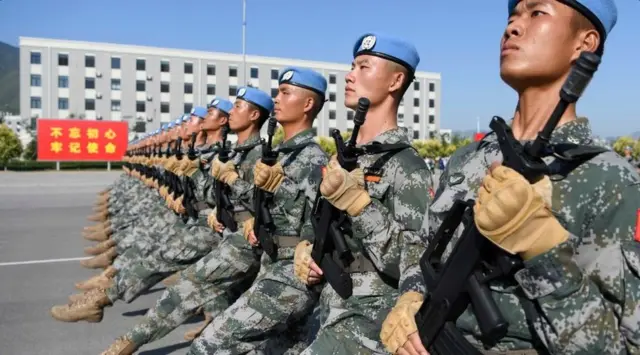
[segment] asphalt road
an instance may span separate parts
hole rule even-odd
[[[49,314],[50,306],[66,303],[69,295],[77,292],[74,288],[74,283],[87,278],[98,272],[80,267],[78,258],[84,257],[82,248],[93,244],[82,239],[81,232],[83,226],[91,224],[85,218],[90,214],[97,192],[105,187],[118,176],[119,172],[0,172],[0,355],[16,355],[99,354],[107,348],[115,338],[123,334],[143,316],[148,308],[154,305],[164,287],[159,285],[130,304],[119,302],[106,310],[101,324],[56,322]],[[139,354],[185,354],[189,346],[182,338],[184,332],[200,320],[193,319],[163,339],[143,347]]]

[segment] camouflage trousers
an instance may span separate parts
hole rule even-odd
[[[162,295],[153,308],[149,309],[142,322],[135,326],[127,335],[129,339],[139,346],[162,338],[184,322],[193,315],[198,308],[204,306],[206,312],[214,317],[229,307],[231,303],[251,285],[259,269],[259,263],[257,258],[241,236],[234,235],[246,244],[240,248],[236,239],[227,238],[220,243],[218,247],[197,262],[181,272],[178,283],[168,288]]]
[[[294,248],[282,248],[278,250],[279,259],[273,263],[267,255],[262,255],[260,271],[252,286],[232,305],[214,320],[192,344],[189,351],[189,355],[204,354],[243,354],[264,349],[274,350],[276,343],[286,348],[299,339],[291,335],[294,326],[299,326],[301,322],[307,315],[311,314],[319,296],[317,292],[300,282],[294,275],[293,258]]]
[[[114,278],[115,284],[107,290],[107,295],[112,302],[121,299],[128,303],[133,301],[143,292],[147,290],[169,275],[186,268],[211,251],[219,242],[209,227],[196,226],[185,226],[179,238],[173,238],[154,253],[129,263],[124,268],[120,269],[118,273]]]
[[[349,299],[343,300],[333,289],[330,285],[326,284],[322,290],[320,301],[322,316],[322,323],[319,331],[314,341],[300,355],[321,355],[330,354],[334,355],[367,354],[388,354],[379,340],[379,335],[382,323],[399,295],[395,288],[380,282],[379,276],[374,272],[351,274],[354,285],[353,294]],[[370,285],[376,285],[375,290]]]

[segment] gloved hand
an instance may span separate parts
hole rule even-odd
[[[409,339],[409,335],[417,332],[417,325],[415,321],[415,316],[423,302],[423,295],[414,291],[410,291],[400,296],[397,301],[395,306],[391,310],[384,321],[381,328],[380,337],[381,341],[389,353],[395,354]]]
[[[493,166],[488,175],[483,179],[474,208],[476,226],[483,235],[499,247],[512,254],[518,253],[523,259],[527,260],[544,253],[568,239],[569,233],[559,222],[551,212],[549,208],[551,200],[551,184],[547,177],[533,185],[517,172],[507,167],[500,165]]]
[[[217,212],[218,211],[215,207],[208,215],[207,219],[207,223],[209,227],[210,227],[215,231],[221,233],[222,233],[225,227],[223,224],[218,221],[216,216]]]
[[[197,171],[199,170],[200,166],[200,160],[196,159],[192,160],[185,160],[189,163],[185,165],[182,170],[183,170],[183,175],[190,177]]]
[[[364,208],[371,203],[370,196],[364,188],[364,174],[361,168],[355,169],[350,173],[344,169],[336,162],[330,162],[327,168],[327,172],[322,181],[320,188],[321,194],[333,205],[340,210],[345,211],[351,216],[356,216],[360,214]]]
[[[166,206],[172,210],[173,210],[173,205],[174,201],[173,196],[172,194],[168,194],[165,200],[166,200]]]
[[[165,169],[173,173],[176,173],[174,172],[178,166],[178,161],[176,157],[174,155],[166,160],[165,165],[164,164]]]
[[[312,282],[309,282],[309,275],[311,271],[311,264],[313,260],[311,256],[311,253],[313,246],[309,241],[303,239],[296,247],[294,254],[294,274],[303,284],[308,285],[312,284]]]
[[[211,168],[211,175],[218,180],[223,182],[229,185],[233,184],[239,176],[236,170],[235,165],[232,161],[228,161],[225,163],[220,162],[217,158],[213,161]]]
[[[282,165],[278,162],[272,166],[265,165],[261,160],[258,160],[255,166],[254,171],[254,184],[258,187],[268,192],[272,193],[279,187],[282,182],[284,178],[284,173]]]
[[[178,213],[181,214],[187,213],[183,205],[183,196],[179,196],[173,203],[173,210]]]
[[[255,236],[254,231],[255,220],[253,217],[246,220],[243,224],[243,232],[244,238],[248,241],[250,245],[254,246],[258,246],[258,242]]]

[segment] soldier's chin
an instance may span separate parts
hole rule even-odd
[[[355,94],[353,95],[349,95],[345,96],[345,106],[350,109],[355,110],[356,106],[357,108],[358,99]]]

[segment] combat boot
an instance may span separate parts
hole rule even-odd
[[[108,212],[108,205],[104,204],[100,204],[93,207],[93,212],[96,213],[101,213]]]
[[[100,232],[95,232],[91,234],[83,236],[85,237],[83,238],[90,241],[103,242],[109,239],[109,235],[108,235],[103,231],[98,231]]]
[[[117,274],[117,270],[114,266],[109,266],[101,273],[92,277],[87,280],[76,283],[75,286],[77,289],[85,291],[90,290],[96,288],[100,288],[104,289],[108,288],[112,285],[113,281],[113,277]],[[68,299],[72,300],[72,296]]]
[[[175,285],[178,281],[180,278],[180,272],[177,272],[164,279],[162,282],[165,287],[169,287]]]
[[[106,222],[104,221],[108,220],[108,211],[104,211],[106,212],[96,213],[88,217],[88,220],[90,221],[101,222]]]
[[[101,353],[101,355],[130,355],[134,354],[137,349],[137,345],[130,340],[125,337],[121,337],[116,340],[107,350]]]
[[[116,245],[116,242],[112,239],[107,239],[94,246],[90,247],[86,247],[84,250],[85,254],[92,255],[97,255],[101,254],[105,252],[112,247]]]
[[[60,321],[67,322],[87,321],[88,322],[96,323],[101,321],[103,317],[103,308],[112,304],[106,294],[105,289],[94,289],[87,292],[75,302],[65,305],[53,306],[50,312],[53,318]]]
[[[209,313],[205,312],[205,318],[202,324],[199,326],[191,330],[187,331],[184,335],[184,339],[188,341],[192,341],[199,336],[206,327],[211,323],[213,319],[211,315]]]
[[[111,247],[110,249],[101,254],[90,259],[86,259],[81,261],[81,265],[87,268],[95,269],[100,268],[106,268],[111,265],[112,261],[117,256],[117,252],[115,247]]]

